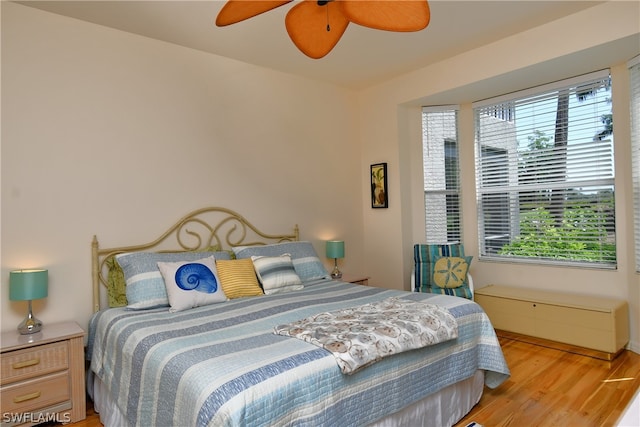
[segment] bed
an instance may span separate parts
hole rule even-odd
[[[233,210],[213,207],[189,213],[150,243],[101,249],[96,236],[92,243],[92,264],[95,313],[90,322],[87,355],[89,360],[88,391],[105,426],[137,425],[234,426],[362,426],[451,426],[467,414],[480,398],[485,386],[495,388],[508,378],[509,371],[491,323],[477,303],[459,297],[400,291],[352,284],[331,279],[309,242],[299,240],[298,226],[286,234],[265,234]],[[390,300],[405,307],[425,307],[451,316],[456,335],[422,347],[379,358],[347,373],[341,367],[336,352],[308,340],[276,333],[310,318],[387,304]],[[226,298],[204,302],[176,297],[168,272],[194,262],[214,262],[218,283]],[[165,302],[136,291],[166,279]],[[253,264],[253,275],[261,292],[255,292],[255,283],[234,266]],[[281,263],[270,269],[258,263],[267,261]],[[149,271],[149,257],[161,272]],[[175,261],[183,255],[190,259]]]

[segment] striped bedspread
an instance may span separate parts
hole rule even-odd
[[[450,296],[396,291],[323,280],[306,284],[303,290],[282,294],[237,299],[176,313],[169,313],[167,308],[137,312],[117,308],[100,311],[91,319],[87,355],[91,360],[91,370],[104,382],[131,425],[247,426],[284,425],[366,425],[444,387],[469,377],[478,369],[486,370],[485,384],[494,388],[508,378],[509,371],[493,329],[487,317],[478,305],[470,301]],[[298,320],[314,314],[376,302],[389,297],[395,297],[441,305],[449,309],[458,322],[458,339],[391,356],[350,376],[343,375],[331,353],[301,340],[273,334],[274,326]]]

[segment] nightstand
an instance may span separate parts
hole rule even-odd
[[[361,275],[343,274],[342,278],[339,279],[340,281],[356,284],[367,286],[368,286],[368,281],[369,277],[367,276]]]
[[[1,426],[22,425],[30,425],[46,422],[60,422],[64,423],[75,422],[85,419],[86,411],[84,360],[84,330],[75,322],[44,324],[41,332],[30,335],[21,335],[16,331],[2,332],[1,337],[1,361],[0,390],[2,410]]]

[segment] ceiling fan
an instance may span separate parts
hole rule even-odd
[[[427,0],[302,0],[290,9],[285,18],[285,26],[292,41],[304,54],[314,59],[322,58],[329,53],[338,42],[348,26],[352,22],[359,25],[375,29],[400,32],[410,32],[422,30],[430,23],[430,10]],[[245,20],[289,3],[294,0],[227,0],[216,19],[216,26],[226,26]]]

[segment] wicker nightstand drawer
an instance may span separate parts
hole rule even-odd
[[[84,331],[74,322],[44,324],[41,332],[31,335],[21,335],[16,331],[7,331],[2,333],[0,350],[1,380],[0,392],[2,409],[2,427],[18,425],[29,426],[54,419],[59,422],[72,423],[84,419],[86,415],[86,402],[84,346],[83,339]]]
[[[3,387],[1,399],[3,412],[15,413],[19,413],[31,411],[59,403],[70,399],[69,375],[67,371],[62,371],[57,373]]]
[[[68,346],[66,342],[59,342],[48,344],[9,353],[6,357],[2,356],[1,366],[0,385],[4,385],[49,373],[68,369]]]

